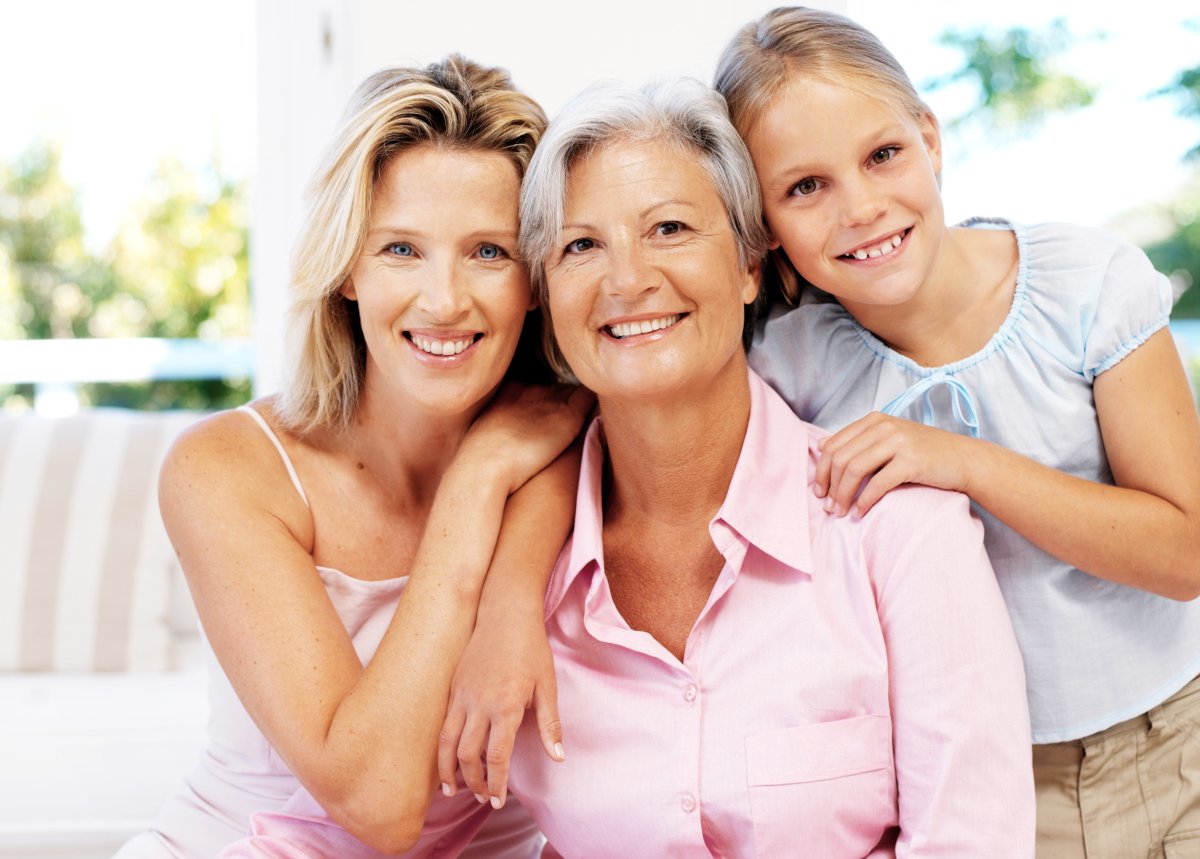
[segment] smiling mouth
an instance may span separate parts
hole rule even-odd
[[[891,236],[873,244],[863,246],[852,251],[839,255],[837,259],[850,260],[864,260],[888,255],[894,252],[911,231],[911,227],[902,230]]]
[[[657,318],[630,322],[617,323],[604,327],[605,331],[615,339],[623,339],[634,336],[651,333],[671,327],[688,314],[674,314]]]
[[[452,356],[460,354],[484,336],[481,332],[470,336],[444,339],[412,334],[411,332],[404,332],[404,337],[419,350],[427,354],[438,356]]]

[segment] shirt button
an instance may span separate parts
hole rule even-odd
[[[681,802],[681,806],[684,812],[689,813],[694,812],[696,805],[696,801],[693,795],[689,793],[683,795]]]
[[[685,688],[684,698],[687,703],[692,703],[698,695],[698,687],[694,684],[690,684]]]

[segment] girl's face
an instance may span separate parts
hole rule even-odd
[[[496,152],[443,150],[431,145],[419,145],[397,154],[386,164],[377,181],[366,241],[342,293],[357,302],[367,350],[366,389],[389,399],[401,399],[434,415],[457,415],[479,407],[497,388],[512,358],[526,314],[533,304],[525,268],[515,259],[518,225],[519,176],[509,158]]]
[[[854,89],[810,77],[793,77],[748,133],[747,142],[763,192],[765,217],[776,249],[781,247],[802,278],[837,297],[857,317],[856,308],[902,305],[914,296],[932,271],[946,225],[937,179],[941,166],[940,136],[933,117],[916,119],[906,112]]]

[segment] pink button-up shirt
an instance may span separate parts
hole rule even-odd
[[[614,604],[604,570],[601,476],[605,457],[602,420],[594,422],[586,439],[574,531],[556,566],[547,597],[547,628],[555,660],[567,761],[551,763],[543,752],[531,718],[523,725],[512,763],[510,784],[563,857],[649,857],[1032,857],[1034,812],[1028,720],[1020,655],[982,543],[982,529],[962,495],[916,486],[896,489],[863,518],[827,515],[810,489],[822,431],[797,419],[779,397],[751,372],[751,410],[746,437],[725,501],[708,529],[726,563],[688,639],[682,663],[647,633],[629,628]]]

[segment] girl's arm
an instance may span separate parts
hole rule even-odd
[[[508,503],[494,557],[481,596],[475,630],[456,670],[438,752],[438,767],[443,793],[454,795],[455,771],[460,765],[469,790],[498,809],[505,803],[509,762],[517,731],[532,705],[545,751],[553,760],[564,760],[562,731],[558,716],[554,668],[544,626],[545,591],[556,560],[572,528],[582,445],[578,440],[550,466],[532,479]]]
[[[962,491],[1038,547],[1089,574],[1179,600],[1191,600],[1200,595],[1200,422],[1175,345],[1168,330],[1163,328],[1113,367],[1096,377],[1093,390],[1103,441],[1116,487],[1071,476],[997,445],[875,413],[852,424],[826,440],[814,482],[832,510],[848,511],[862,479],[870,477],[854,506],[859,512],[867,510],[885,493],[901,483],[919,483]]]
[[[243,416],[222,415],[180,441],[165,464],[159,487],[163,515],[215,653],[249,714],[305,787],[339,824],[367,843],[388,852],[400,852],[419,837],[435,780],[437,740],[454,668],[471,632],[480,586],[491,557],[507,495],[574,438],[590,405],[585,398],[528,390],[516,396],[503,393],[471,429],[436,491],[403,595],[374,656],[364,669],[311,560],[312,519],[281,471],[275,452]]]

